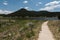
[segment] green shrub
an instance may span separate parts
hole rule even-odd
[[[17,40],[23,40],[23,38],[19,37],[18,36]]]
[[[60,32],[60,26],[58,29],[58,32]]]
[[[26,33],[26,37],[28,38],[31,38],[32,36],[32,34],[30,33]]]
[[[0,23],[0,27],[1,29],[1,25]]]

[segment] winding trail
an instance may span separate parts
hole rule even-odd
[[[42,24],[42,28],[41,29],[43,30],[40,31],[38,40],[55,40],[53,37],[53,35],[49,29],[47,23],[49,22],[47,21]]]

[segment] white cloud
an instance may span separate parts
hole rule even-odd
[[[42,4],[42,2],[38,2],[38,4]]]
[[[41,10],[45,10],[49,11],[53,10],[58,7],[60,7],[60,5],[56,5],[54,6],[48,6],[44,8],[39,9]]]
[[[25,9],[29,9],[29,7],[25,7]]]
[[[28,1],[23,1],[24,4],[28,3]]]
[[[60,1],[52,1],[54,2],[50,2],[46,4],[45,5],[45,6],[49,6],[56,5],[60,4]]]
[[[35,5],[38,6],[43,3],[41,2],[39,2]]]
[[[49,11],[54,10],[54,9],[59,7],[60,9],[60,1],[52,1],[54,2],[50,2],[46,4],[45,3],[45,7],[40,9],[41,10],[45,10]]]
[[[23,7],[28,10],[32,10],[32,8],[28,7]]]
[[[3,3],[4,5],[8,5],[8,3]]]
[[[4,5],[8,5],[8,2],[6,1],[3,2]]]
[[[0,14],[7,14],[12,13],[12,11],[2,10],[0,10]]]

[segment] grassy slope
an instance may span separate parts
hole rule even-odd
[[[37,40],[38,34],[41,28],[41,24],[45,21],[39,20],[23,20],[17,19],[5,18],[0,18],[0,40],[9,40],[7,39],[11,40],[15,40],[13,39],[18,40],[33,40],[33,39]],[[34,28],[33,26],[31,31],[31,27],[25,24],[30,23],[28,22],[32,22],[34,24]]]
[[[56,39],[56,40],[60,40],[60,21],[58,20],[52,20],[54,21],[50,21],[49,20],[48,25],[53,34]]]

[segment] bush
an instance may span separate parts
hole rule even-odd
[[[28,38],[31,38],[32,36],[32,34],[30,33],[26,33],[26,37]]]
[[[58,19],[60,19],[60,16],[58,16]]]
[[[17,40],[23,40],[23,38],[19,37],[18,36]]]
[[[0,23],[0,27],[1,29],[1,25]]]
[[[58,32],[60,32],[60,26],[58,29]]]

